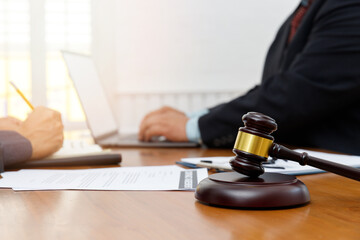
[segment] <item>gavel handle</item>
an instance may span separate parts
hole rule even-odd
[[[340,164],[314,157],[310,156],[305,152],[301,153],[291,150],[281,145],[274,143],[270,149],[269,154],[271,157],[289,160],[298,162],[301,165],[307,165],[311,166],[330,172],[349,178],[360,181],[360,169],[355,168]]]

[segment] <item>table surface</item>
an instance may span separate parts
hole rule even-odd
[[[0,234],[2,239],[160,239],[255,239],[360,239],[360,183],[331,173],[323,173],[297,177],[306,184],[311,196],[311,202],[307,205],[296,208],[277,210],[245,210],[211,207],[198,202],[194,197],[194,192],[188,191],[54,191],[23,191],[15,192],[10,189],[0,189]],[[122,166],[143,166],[168,165],[173,164],[181,158],[186,157],[217,156],[233,156],[231,150],[193,149],[123,148],[115,150],[122,153],[123,159]]]

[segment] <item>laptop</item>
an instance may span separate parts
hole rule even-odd
[[[104,146],[145,147],[197,147],[198,143],[184,142],[174,142],[166,141],[163,137],[159,137],[150,142],[142,142],[137,139],[137,134],[125,135],[121,135],[119,131],[119,127],[112,111],[103,87],[97,73],[95,65],[91,57],[76,53],[66,51],[62,51],[63,57],[67,66],[69,75],[72,80],[86,116],[88,126],[90,130],[95,143]]]

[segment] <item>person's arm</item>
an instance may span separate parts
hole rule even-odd
[[[33,149],[31,157],[32,160],[39,159],[43,158],[50,155],[58,150],[62,147],[63,141],[63,126],[60,113],[45,107],[36,107],[29,115],[27,119],[22,123],[18,130],[19,133],[30,141]]]
[[[256,87],[245,95],[230,102],[211,109],[209,113],[199,118],[199,124],[202,140],[208,147],[233,147],[238,129],[242,125],[242,116],[249,111],[257,111],[268,115],[275,119],[278,124],[279,128],[274,135],[277,140],[282,141],[294,140],[303,136],[306,142],[305,135],[314,126],[321,127],[324,122],[334,121],[335,113],[353,111],[355,103],[360,103],[360,14],[360,1],[351,1],[328,1],[316,18],[307,43],[304,48],[295,58],[287,69],[271,76],[264,80],[262,84]],[[312,134],[320,129],[314,128]]]
[[[5,166],[29,160],[34,160],[43,158],[52,154],[61,148],[63,141],[63,127],[60,113],[45,107],[36,107],[29,115],[27,119],[23,122],[13,118],[0,118],[1,125],[0,134],[0,169],[4,169]]]
[[[30,159],[32,154],[32,149],[30,141],[18,133],[13,131],[0,130],[0,172],[3,172],[5,166],[25,161]]]

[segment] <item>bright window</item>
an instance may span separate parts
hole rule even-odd
[[[0,0],[0,116],[9,115],[24,119],[30,109],[10,85],[8,81],[13,81],[30,100],[43,96],[39,104],[46,105],[61,112],[65,126],[70,126],[77,122],[84,122],[85,118],[75,91],[67,73],[66,67],[63,61],[60,50],[65,50],[89,54],[91,53],[91,0]]]

